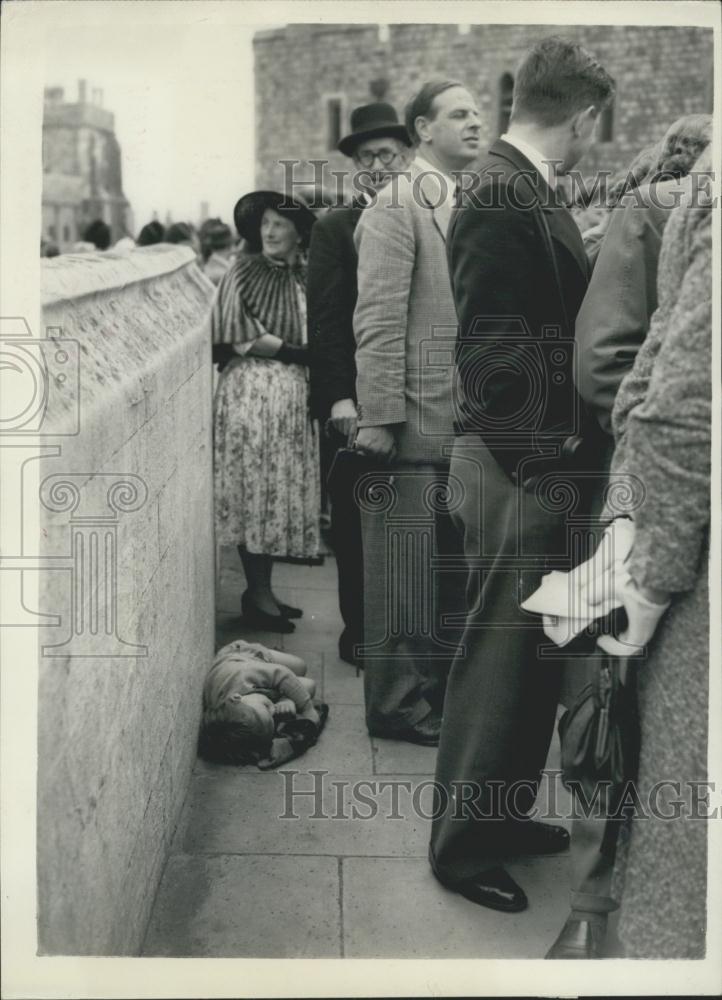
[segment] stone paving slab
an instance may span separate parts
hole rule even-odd
[[[381,739],[374,737],[372,741],[374,757],[374,773],[378,775],[393,774],[404,774],[421,775],[434,773],[437,753],[437,748],[420,746],[397,740]]]
[[[297,760],[290,762],[285,769],[290,769],[296,766],[305,772],[317,769],[326,769],[331,775],[371,775],[373,771],[373,763],[371,743],[363,717],[356,706],[330,704],[329,719],[318,743]]]
[[[300,771],[291,777],[293,761],[284,772],[251,772],[247,769],[218,768],[211,773],[196,773],[193,777],[182,830],[175,849],[190,854],[236,854],[269,853],[305,855],[426,857],[430,823],[413,812],[413,792],[421,782],[418,776],[399,776],[399,807],[394,811],[390,788],[374,789],[375,778],[367,772],[359,775],[328,775],[324,772],[315,776]],[[431,786],[425,785],[419,797],[420,812],[429,816],[432,806]],[[314,795],[291,794],[310,790]],[[340,788],[333,784],[334,780],[342,783]]]
[[[339,909],[339,864],[335,858],[304,858],[301,866],[296,858],[272,856],[190,856],[181,854],[170,857],[150,923],[143,952],[145,956],[286,958],[337,958],[341,956]]]
[[[258,642],[270,648],[286,649],[284,642],[285,636],[278,633],[249,629],[245,623],[240,613],[229,614],[219,613],[216,620],[216,649],[238,639],[244,639],[250,642]]]
[[[323,652],[324,668],[324,687],[325,697],[329,704],[338,703],[359,706],[360,710],[358,714],[363,720],[364,692],[364,682],[362,670],[356,677],[356,668],[342,660],[337,656],[335,647],[331,647],[330,652]]]
[[[481,907],[444,888],[434,878],[426,861],[421,859],[347,858],[342,861],[344,953],[347,958],[465,959],[484,958],[542,958],[556,936],[568,913],[569,857],[564,855],[551,858],[537,858],[511,863],[506,868],[526,891],[530,901],[529,909],[519,914],[506,914]]]
[[[316,566],[297,565],[279,562],[274,565],[273,574],[273,587],[283,588],[300,589],[304,591],[324,590],[328,592],[333,591],[334,597],[336,596],[337,581],[335,560],[331,557],[325,559],[323,565]]]

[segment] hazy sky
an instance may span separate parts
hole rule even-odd
[[[94,86],[104,89],[103,106],[115,113],[116,134],[121,145],[124,189],[133,209],[136,231],[151,218],[154,209],[163,221],[168,210],[176,220],[197,220],[202,200],[210,202],[210,212],[231,223],[233,206],[239,195],[252,188],[254,172],[254,137],[252,39],[255,30],[270,26],[225,25],[199,13],[198,21],[191,27],[147,21],[143,4],[134,4],[134,14],[101,4],[107,15],[102,22],[53,30],[45,45],[45,78],[47,85],[64,85],[67,100],[77,100],[77,79],[87,79],[89,94]]]

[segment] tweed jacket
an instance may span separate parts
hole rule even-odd
[[[322,421],[328,419],[332,405],[340,399],[356,399],[356,344],[353,332],[353,316],[357,298],[357,269],[358,259],[354,242],[354,233],[363,210],[359,204],[330,211],[320,218],[313,227],[309,252],[306,291],[312,415]]]
[[[361,411],[359,426],[393,425],[399,463],[449,465],[443,449],[452,443],[454,414],[452,402],[453,348],[456,332],[456,317],[446,261],[445,242],[449,209],[439,196],[439,178],[412,163],[408,171],[396,176],[378,195],[375,203],[364,211],[354,234],[359,255],[358,278],[358,299],[354,316],[354,330],[357,346],[357,394]]]
[[[611,415],[619,385],[632,366],[637,352],[647,333],[652,315],[657,307],[657,267],[663,232],[671,211],[689,186],[688,179],[660,182],[652,188],[646,185],[625,196],[619,206],[615,208],[595,264],[591,280],[576,320],[577,362],[575,368],[577,390],[607,436],[612,434]]]
[[[652,319],[648,335],[638,353],[633,368],[621,383],[612,415],[616,447],[611,469],[615,474],[632,473],[644,486],[644,501],[635,514],[635,542],[629,569],[638,583],[672,592],[692,588],[699,572],[700,554],[706,542],[710,513],[711,371],[711,211],[708,207],[690,208],[683,205],[673,211],[664,234],[658,274],[659,306]]]
[[[697,959],[705,956],[707,822],[689,821],[689,797],[679,820],[669,821],[671,803],[679,801],[679,789],[658,793],[671,776],[682,781],[683,789],[707,781],[707,737],[709,702],[709,616],[708,560],[709,548],[712,366],[712,209],[682,207],[672,211],[663,236],[658,272],[659,305],[631,372],[621,384],[612,418],[617,444],[613,467],[614,472],[628,471],[644,483],[644,502],[634,513],[635,539],[629,562],[630,573],[637,582],[672,594],[672,601],[648,647],[648,660],[636,671],[642,744],[636,786],[639,802],[657,801],[659,811],[631,824],[618,930],[629,958]],[[625,859],[617,852],[617,875]]]
[[[530,161],[510,143],[497,139],[480,170],[476,189],[468,192],[453,213],[448,236],[448,260],[459,323],[459,338],[456,350],[462,433],[479,434],[494,458],[513,481],[564,466],[565,442],[581,438],[590,425],[573,383],[574,321],[588,284],[588,265],[579,228]],[[557,283],[541,220],[545,217],[560,276]],[[535,199],[542,209],[531,209]]]

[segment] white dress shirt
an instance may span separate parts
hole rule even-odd
[[[513,146],[529,160],[552,190],[556,189],[557,179],[554,164],[548,161],[540,151],[528,143],[516,137],[511,137],[507,132],[500,137],[504,141]]]

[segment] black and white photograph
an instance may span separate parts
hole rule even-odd
[[[722,705],[720,569],[720,9],[716,2],[385,2],[209,0],[7,0],[2,4],[0,354],[3,996],[8,998],[719,995],[722,990]]]

